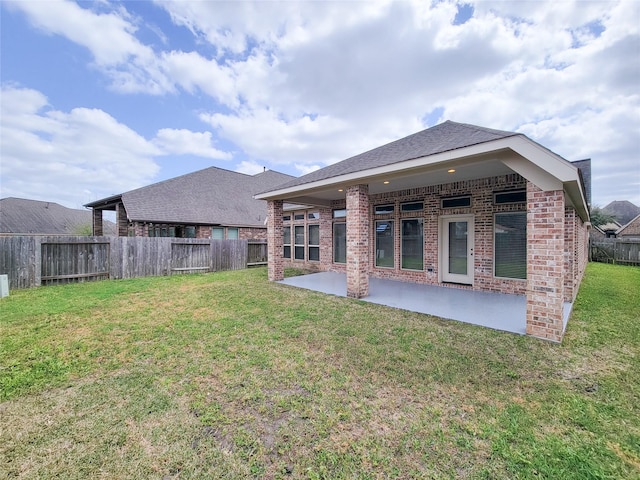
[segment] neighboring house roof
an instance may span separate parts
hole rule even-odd
[[[379,193],[428,185],[481,178],[517,172],[544,190],[564,189],[573,205],[584,220],[589,219],[587,193],[578,167],[520,133],[497,130],[461,123],[447,121],[443,123],[300,177],[269,191],[260,192],[255,198],[274,200],[285,200],[291,203],[326,205],[339,198],[336,192],[342,191],[343,187],[360,183],[368,184],[370,193]],[[455,175],[448,174],[448,170],[455,170]]]
[[[598,228],[604,232],[607,231],[617,231],[621,226],[619,223],[615,222],[610,222],[605,224],[597,226],[597,228]]]
[[[626,200],[622,201],[613,201],[603,208],[603,210],[615,216],[618,221],[623,225],[629,222],[633,219],[640,214],[640,208],[631,202]]]
[[[27,234],[76,235],[84,229],[90,231],[92,223],[92,212],[87,210],[73,209],[65,207],[57,203],[11,197],[0,199],[0,233]],[[111,222],[105,222],[106,234],[115,235],[115,225]]]
[[[630,237],[630,236],[635,237],[640,237],[640,214],[639,214],[629,222],[623,226],[618,229],[616,233],[617,236]]]
[[[215,167],[204,169],[90,203],[84,206],[100,209],[119,201],[123,202],[129,221],[143,221],[155,223],[171,223],[246,226],[264,226],[266,215],[266,203],[252,198],[256,192],[275,187],[294,178],[290,175],[268,170],[255,175],[248,175]]]

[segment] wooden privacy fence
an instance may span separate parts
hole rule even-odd
[[[591,260],[598,262],[619,264],[640,266],[640,241],[634,241],[615,238],[606,239],[591,243]]]
[[[267,243],[242,240],[223,240],[156,237],[100,237],[14,236],[0,238],[0,274],[8,274],[10,289],[27,288],[42,285],[111,278],[115,279],[240,269],[255,265],[267,264]]]

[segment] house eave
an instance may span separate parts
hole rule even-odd
[[[580,181],[578,169],[566,160],[523,135],[514,136],[408,160],[372,169],[360,171],[259,194],[254,198],[264,200],[280,200],[320,206],[326,206],[331,202],[325,198],[318,198],[320,192],[336,191],[349,185],[364,183],[371,183],[378,180],[410,175],[414,172],[423,175],[440,170],[451,168],[461,168],[489,160],[502,163],[509,170],[517,173],[544,190],[565,190],[572,203],[583,220],[588,221],[588,209],[586,199]]]
[[[254,198],[264,200],[276,200],[299,196],[306,192],[310,193],[336,186],[363,183],[376,178],[411,172],[413,170],[421,170],[427,167],[435,167],[441,164],[457,161],[463,161],[468,158],[499,151],[510,148],[508,140],[516,137],[510,137],[491,142],[487,142],[471,146],[407,160],[375,168],[354,172],[325,179],[263,193],[255,195]]]

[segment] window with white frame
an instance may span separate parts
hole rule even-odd
[[[227,230],[227,239],[239,239],[239,229],[235,227],[228,227]]]
[[[305,238],[304,225],[295,225],[294,228],[294,260],[305,260]]]
[[[518,279],[526,279],[527,263],[527,252],[526,225],[527,221],[526,212],[507,212],[503,213],[496,213],[494,217],[494,273],[495,277]]]
[[[376,231],[375,235],[376,247],[376,254],[375,265],[378,267],[394,267],[394,220],[377,220],[375,224]]]
[[[346,222],[337,222],[333,224],[333,259],[334,263],[346,263],[346,248],[347,244],[346,239]]]
[[[286,226],[284,227],[283,228],[283,257],[286,258],[291,258],[291,228],[290,226]]]
[[[424,265],[423,250],[424,245],[423,236],[423,218],[415,219],[403,219],[401,222],[401,263],[402,269],[413,270],[423,270]]]
[[[315,224],[313,225],[308,225],[308,260],[313,261],[320,261],[320,240],[319,225]]]

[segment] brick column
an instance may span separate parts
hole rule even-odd
[[[360,298],[367,296],[369,292],[369,281],[368,277],[369,265],[369,201],[367,185],[355,185],[347,188],[346,199],[347,219],[346,223],[347,235],[347,264],[346,268],[347,274],[347,297]]]
[[[128,236],[128,221],[125,209],[123,203],[117,203],[116,214],[117,236]]]
[[[271,281],[278,281],[284,279],[283,244],[283,201],[268,201],[267,226],[268,272],[268,279]]]
[[[104,232],[103,227],[103,214],[102,210],[96,209],[94,208],[92,212],[92,234],[95,236],[103,236]]]
[[[564,239],[565,208],[563,190],[543,191],[528,181],[527,186],[527,243],[526,334],[560,343],[563,335],[563,315],[565,258]]]

